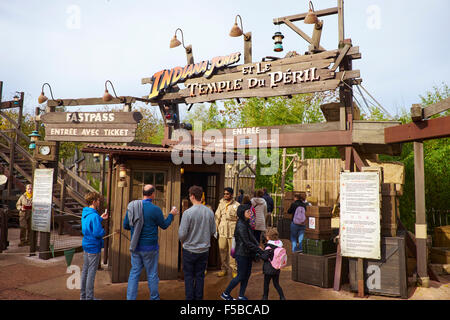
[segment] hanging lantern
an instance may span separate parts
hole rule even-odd
[[[127,174],[126,168],[125,165],[120,165],[119,170],[119,177],[122,178],[126,178]]]
[[[184,168],[180,168],[180,172],[182,176],[184,173]]]
[[[107,154],[105,158],[106,163],[107,162],[110,161],[109,155]]]
[[[281,52],[283,51],[282,40],[284,39],[284,35],[281,32],[277,31],[279,32],[275,32],[274,36],[271,38],[275,41],[275,45],[274,50],[276,52]]]
[[[100,158],[99,160],[100,154],[96,153],[93,154],[93,159],[95,163],[96,163],[100,162]]]
[[[318,23],[319,20],[314,12],[314,7],[311,1],[309,3],[309,11],[306,17],[305,16],[304,23],[307,24],[314,24]]]
[[[41,136],[38,132],[38,131],[34,130],[36,131],[32,131],[32,133],[28,135],[30,138],[31,142],[28,149],[33,150],[37,147],[36,146],[35,142],[38,141]]]

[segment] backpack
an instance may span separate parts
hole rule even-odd
[[[299,205],[295,211],[293,219],[294,224],[300,225],[304,225],[306,220],[305,210],[304,206]]]
[[[278,247],[274,249],[274,252],[272,260],[269,260],[273,268],[278,270],[286,266],[287,262],[287,254],[285,249],[281,247]],[[266,249],[272,249],[272,248],[268,246]]]

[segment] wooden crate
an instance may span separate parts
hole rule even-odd
[[[325,256],[310,255],[296,252],[292,254],[292,281],[300,282],[317,286],[324,288],[329,288],[333,287],[336,261],[336,254],[324,255]],[[342,264],[342,269],[341,283],[343,284],[348,282],[348,259],[343,257]]]
[[[430,256],[431,260],[432,263],[441,264],[450,264],[450,247],[432,247],[431,250]]]
[[[331,221],[332,216],[331,212],[332,208],[330,207],[312,206],[308,206],[306,212],[306,221],[305,238],[319,240],[327,240],[331,239],[332,234]]]
[[[407,286],[407,269],[405,239],[404,237],[381,237],[381,260],[376,260],[364,259],[363,267],[364,273],[364,285],[366,293],[373,294],[406,298],[408,297]],[[350,290],[357,292],[358,290],[357,277],[357,259],[353,258],[349,258],[349,268]],[[371,266],[375,266],[379,267],[380,273],[380,287],[369,289],[367,285],[368,278],[373,276],[374,272]],[[367,272],[370,266],[369,273]]]
[[[303,252],[304,253],[312,255],[322,255],[320,256],[336,253],[337,249],[337,245],[332,239],[328,240],[318,240],[306,238],[307,239],[304,239],[302,244]]]
[[[446,226],[437,227],[434,229],[434,233],[433,246],[436,247],[450,247],[450,224]]]
[[[282,218],[278,220],[277,225],[277,229],[279,234],[279,238],[282,239],[290,239],[290,229],[291,219]]]

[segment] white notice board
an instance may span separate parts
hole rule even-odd
[[[54,169],[52,168],[50,169],[36,169],[34,173],[33,193],[32,204],[32,230],[36,231],[45,232],[50,232],[51,221],[52,197],[53,179]]]
[[[341,172],[340,177],[340,248],[342,256],[359,258],[374,259],[381,260],[380,245],[380,180],[378,172]]]

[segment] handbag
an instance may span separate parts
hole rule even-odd
[[[235,258],[235,252],[236,244],[235,237],[232,238],[232,243],[230,253],[231,257]]]

